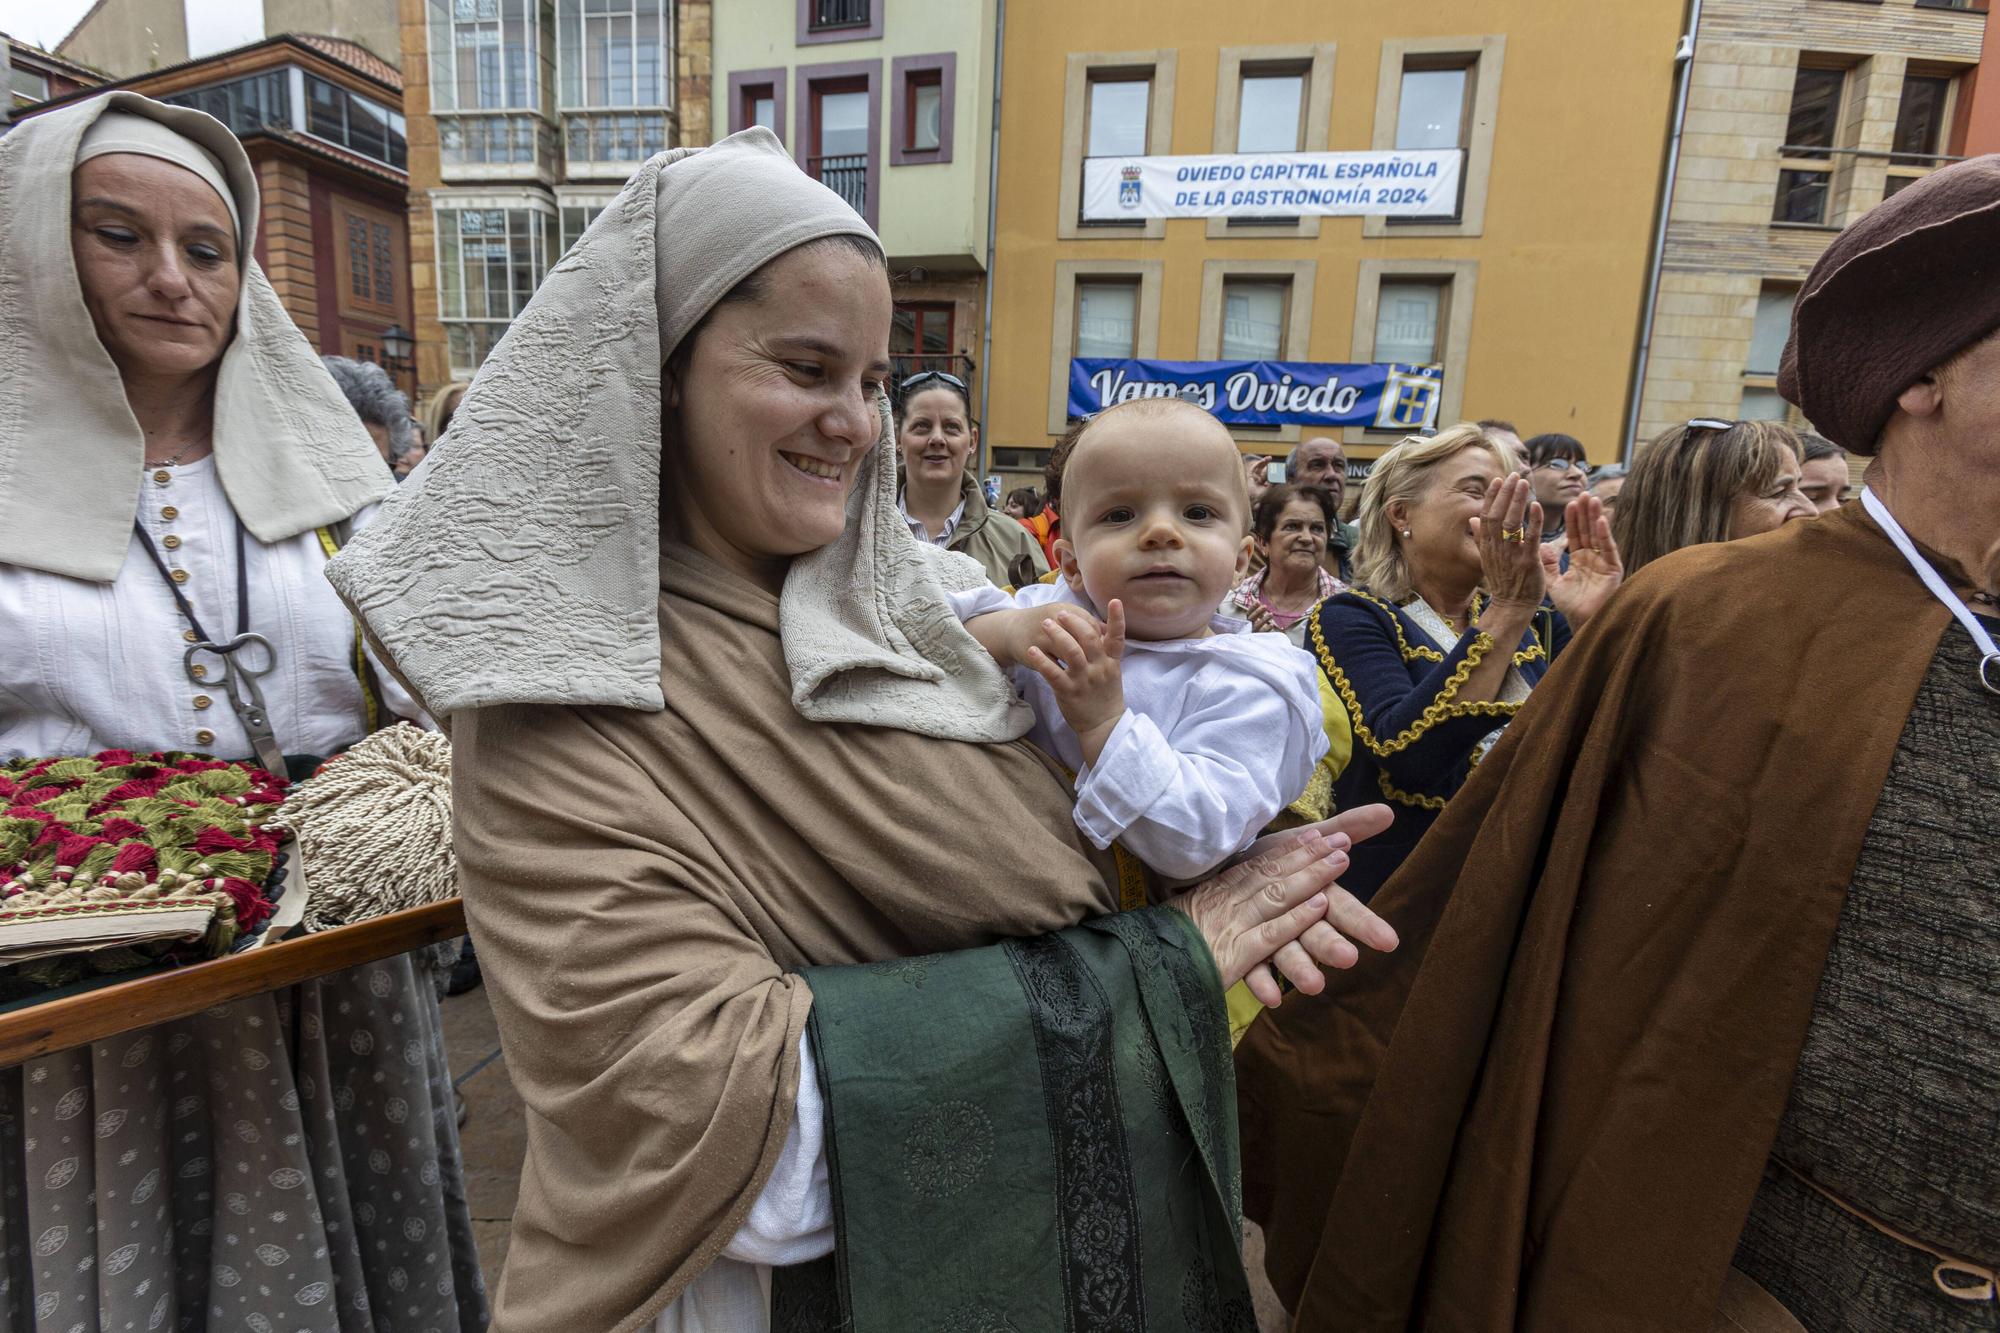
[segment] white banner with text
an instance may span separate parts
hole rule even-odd
[[[1083,217],[1087,222],[1161,218],[1344,216],[1452,217],[1458,212],[1463,152],[1457,148],[1344,152],[1226,154],[1222,155],[1090,158],[1085,161]]]

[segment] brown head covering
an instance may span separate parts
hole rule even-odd
[[[1777,387],[1825,436],[1850,450],[1870,455],[1904,388],[2000,326],[2000,155],[1985,155],[1924,176],[1862,217],[1837,237],[1814,266],[1795,305],[1791,333],[1781,361]]]

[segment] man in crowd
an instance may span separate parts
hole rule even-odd
[[[1372,905],[1400,932],[1402,948],[1258,1019],[1238,1050],[1247,1214],[1265,1228],[1272,1281],[1305,1331],[1452,1328],[1940,1330],[1989,1326],[2000,1277],[2000,1162],[1991,1133],[2000,1091],[2000,454],[2000,154],[1954,164],[1913,182],[1834,238],[1801,288],[1777,383],[1834,442],[1871,456],[1862,503],[1742,541],[1699,544],[1650,563],[1592,622]]]
[[[1346,461],[1343,446],[1331,436],[1317,436],[1303,440],[1291,452],[1286,463],[1285,479],[1289,484],[1321,487],[1333,495],[1335,512],[1343,512],[1346,483]],[[1328,535],[1328,547],[1323,563],[1328,571],[1345,581],[1351,581],[1351,553],[1358,540],[1358,524],[1340,521]]]
[[[1834,443],[1816,434],[1803,433],[1804,459],[1801,471],[1801,490],[1820,515],[1838,508],[1844,502],[1850,479],[1847,453]]]
[[[1521,460],[1526,459],[1526,448],[1516,426],[1512,421],[1491,418],[1479,420],[1476,424],[1500,447],[1508,451],[1510,458]]]

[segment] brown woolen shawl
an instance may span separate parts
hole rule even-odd
[[[1075,831],[1067,785],[1033,746],[960,744],[881,727],[803,722],[793,706],[775,598],[686,547],[663,547],[659,606],[665,710],[656,714],[618,707],[490,706],[455,717],[457,850],[467,908],[514,1080],[527,1107],[528,1146],[495,1328],[640,1329],[712,1261],[742,1223],[781,1151],[797,1094],[798,1044],[812,998],[796,970],[963,948],[1062,929],[1117,906],[1110,883]]]
[[[1372,905],[1398,928],[1403,945],[1258,1019],[1237,1052],[1247,1213],[1265,1226],[1270,1278],[1304,1330],[1707,1329],[1782,1114],[1845,892],[1904,723],[1948,619],[1858,504],[1833,514],[1750,540],[1691,548],[1655,563],[1620,592],[1550,672],[1503,739]]]

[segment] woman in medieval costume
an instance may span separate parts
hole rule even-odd
[[[239,141],[212,117],[119,91],[30,119],[0,139],[0,744],[0,759],[129,750],[205,752],[299,775],[415,704],[363,664],[356,623],[323,581],[328,552],[366,524],[392,483],[367,435],[252,258],[259,205],[253,169]],[[426,961],[418,955],[385,960],[0,1070],[0,1327],[282,1327],[315,1331],[482,1327],[486,1309],[465,1201],[437,997]],[[264,712],[238,711],[220,680],[230,652],[236,671],[261,671]]]
[[[1237,1245],[1232,1097],[1221,989],[1241,975],[1275,1001],[1267,957],[1305,990],[1357,955],[1340,931],[1380,948],[1394,940],[1331,883],[1346,843],[1387,821],[1372,811],[1328,838],[1310,831],[1167,907],[1146,907],[1074,832],[1068,783],[1021,738],[1030,723],[1005,679],[950,613],[943,594],[984,580],[976,563],[917,541],[900,515],[885,396],[891,304],[881,245],[851,207],[801,172],[769,131],[754,128],[707,149],[675,150],[648,162],[559,264],[476,378],[440,451],[329,574],[455,739],[461,882],[511,1070],[528,1106],[528,1152],[496,1318],[503,1329],[1252,1327]]]

